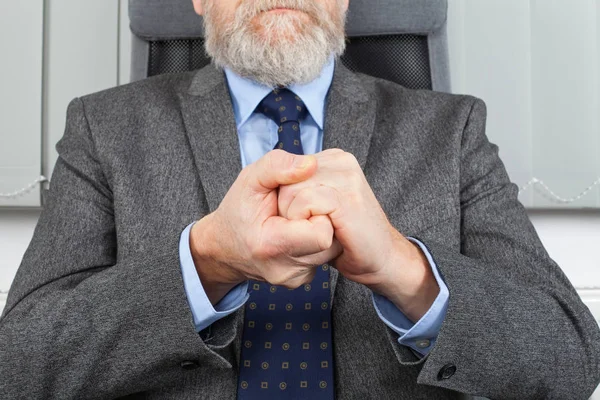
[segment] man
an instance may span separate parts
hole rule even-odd
[[[484,134],[485,110],[480,99],[412,90],[367,76],[352,74],[336,61],[344,49],[344,23],[348,0],[194,0],[195,11],[205,17],[207,51],[216,65],[189,73],[158,77],[74,100],[70,105],[48,201],[12,287],[0,326],[0,388],[4,398],[46,398],[255,399],[259,398],[322,399],[453,399],[464,393],[496,398],[587,399],[599,382],[600,333],[596,322],[558,266],[549,258],[517,197],[517,187],[510,182],[495,147]]]

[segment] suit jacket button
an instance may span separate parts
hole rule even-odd
[[[441,380],[448,379],[454,375],[456,371],[456,366],[453,364],[446,364],[446,365],[442,367],[438,374],[437,380]]]
[[[181,363],[180,365],[182,369],[187,370],[193,370],[199,368],[200,365],[195,361],[187,360],[182,362]]]

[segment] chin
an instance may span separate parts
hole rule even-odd
[[[253,25],[256,36],[268,42],[276,42],[275,38],[280,40],[284,39],[288,43],[294,43],[303,36],[307,29],[314,29],[311,24],[291,16],[268,15],[267,18],[286,18],[285,24],[280,21],[276,21],[276,23],[269,23],[270,21],[260,18]],[[271,28],[264,28],[268,26]]]
[[[314,23],[313,19],[307,14],[303,12],[295,11],[290,11],[286,12],[279,13],[273,12],[264,12],[260,14],[255,17],[256,21],[254,22],[264,26],[290,26],[288,25],[300,26],[304,25],[308,23],[310,24]]]

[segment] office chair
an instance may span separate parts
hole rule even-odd
[[[395,82],[409,88],[450,92],[450,79],[446,30],[447,0],[351,0],[346,30],[348,39],[347,50],[341,59],[344,65],[351,70]],[[193,12],[192,0],[129,0],[130,27],[132,32],[132,54],[131,77],[132,81],[160,74],[181,72],[202,68],[210,62],[204,51],[202,19]]]

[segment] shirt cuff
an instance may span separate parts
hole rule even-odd
[[[192,313],[196,330],[199,332],[210,326],[216,321],[232,313],[241,307],[248,300],[249,296],[247,293],[248,285],[247,281],[236,286],[225,296],[214,307],[208,298],[199,278],[191,253],[189,242],[190,232],[194,222],[185,228],[180,237],[179,247],[180,265],[182,273],[184,286],[190,308]]]
[[[376,293],[372,292],[374,305],[378,315],[387,326],[400,335],[398,342],[402,345],[407,346],[413,350],[418,355],[423,356],[427,355],[434,345],[445,317],[449,301],[449,292],[447,287],[440,274],[436,264],[427,248],[423,243],[416,239],[410,237],[406,238],[419,246],[425,255],[433,272],[440,289],[439,293],[431,307],[420,320],[414,323],[407,317],[388,299]]]

